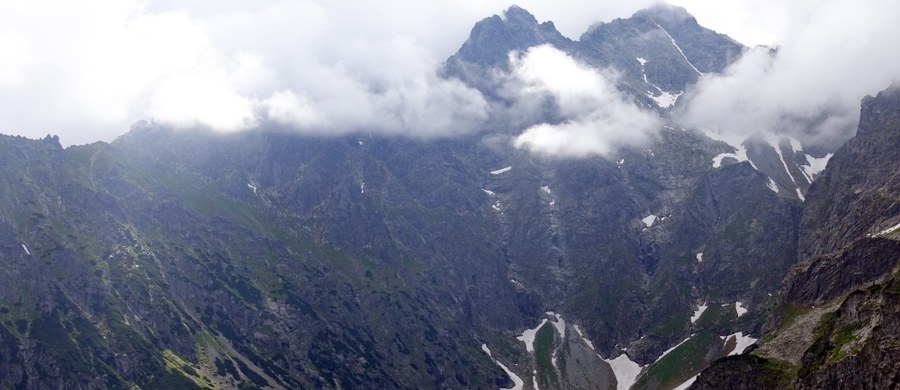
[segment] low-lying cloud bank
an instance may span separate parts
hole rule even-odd
[[[112,139],[140,119],[150,119],[179,126],[204,126],[223,131],[237,131],[273,121],[307,134],[341,134],[358,131],[419,137],[450,136],[478,129],[490,113],[487,103],[478,92],[454,80],[436,78],[434,69],[461,45],[475,21],[509,7],[508,0],[440,0],[421,2],[406,0],[261,0],[257,1],[145,0],[37,0],[24,2],[0,2],[0,132],[40,137],[47,133],[61,134],[64,143],[73,144]],[[519,4],[578,32],[594,21],[627,15],[652,0],[626,5],[598,5],[582,0],[566,0],[552,6],[536,0],[522,0]]]
[[[222,1],[40,0],[0,3],[0,132],[37,137],[56,132],[67,145],[113,139],[137,120],[150,119],[179,126],[204,126],[223,131],[238,131],[273,121],[307,134],[344,134],[358,131],[417,137],[453,136],[504,123],[519,134],[514,145],[542,154],[575,157],[609,154],[614,149],[644,142],[659,124],[656,116],[634,106],[615,89],[615,71],[590,69],[549,46],[513,54],[513,69],[501,94],[516,103],[511,107],[490,104],[479,92],[457,81],[435,77],[435,68],[464,41],[473,22],[509,6],[506,0],[438,0],[426,3],[403,0],[300,0]],[[900,5],[890,0],[850,0],[781,2],[773,0],[735,0],[743,20],[768,20],[766,13],[777,11],[781,27],[777,55],[760,48],[750,52],[723,75],[708,75],[681,99],[685,104],[675,117],[686,125],[704,128],[736,139],[760,130],[781,131],[807,142],[826,143],[844,140],[856,126],[859,100],[900,78],[900,52],[894,49],[900,26],[895,21]],[[592,22],[627,16],[653,0],[621,5],[572,0],[556,3],[522,0],[519,4],[574,36]],[[546,104],[560,109],[556,121],[534,125],[544,118]],[[691,10],[710,6],[700,0],[674,0]]]
[[[322,3],[310,1],[217,2],[213,5],[190,1],[184,3],[96,0],[72,2],[46,0],[33,4],[0,4],[0,131],[37,136],[47,132],[63,133],[64,142],[80,143],[113,138],[141,118],[181,126],[203,126],[222,131],[237,131],[275,120],[301,132],[328,134],[362,131],[423,137],[457,134],[476,129],[487,115],[487,105],[480,93],[456,81],[437,78],[434,70],[439,61],[424,44],[428,41],[406,33],[418,27],[381,25],[391,21],[390,9],[374,2],[350,3]]]

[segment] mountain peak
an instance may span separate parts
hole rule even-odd
[[[645,19],[664,25],[671,25],[680,24],[687,21],[690,21],[696,24],[695,18],[683,7],[662,3],[637,11],[632,17]]]
[[[535,16],[523,8],[517,5],[512,5],[501,14],[501,19],[508,24],[517,24],[534,25],[538,24]]]
[[[875,96],[867,96],[862,100],[859,123],[857,134],[865,134],[880,131],[892,131],[900,127],[900,110],[896,109],[900,106],[900,83],[894,82],[886,89],[881,91]]]
[[[448,60],[452,68],[454,63],[461,60],[469,63],[492,66],[504,63],[508,57],[508,53],[513,50],[521,50],[541,44],[548,43],[561,48],[570,45],[571,41],[558,32],[552,22],[539,23],[533,14],[518,6],[512,5],[500,15],[494,15],[478,22],[472,29],[469,37],[457,53]]]

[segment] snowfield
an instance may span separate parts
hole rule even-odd
[[[604,359],[611,367],[615,375],[617,382],[617,390],[627,390],[636,383],[636,380],[642,369],[642,367],[630,359],[624,352],[616,358],[612,360]]]
[[[495,170],[491,171],[490,170],[490,174],[495,175],[499,175],[507,172],[511,170],[512,168],[512,166],[508,166],[506,167]]]
[[[696,323],[697,320],[701,317],[703,313],[708,307],[709,306],[705,303],[701,304],[691,317],[691,323]]]
[[[541,327],[545,325],[548,321],[545,317],[540,324],[536,327],[532,329],[527,329],[523,331],[522,335],[517,337],[517,339],[524,342],[526,346],[526,351],[530,353],[534,353],[534,342],[536,334]]]
[[[736,344],[735,349],[730,352],[728,356],[738,355],[743,353],[746,349],[748,347],[754,344],[758,339],[753,338],[748,335],[743,335],[742,332],[738,332],[727,336],[720,336],[720,338],[726,341],[732,337],[736,337]]]
[[[502,369],[503,369],[510,378],[514,383],[514,387],[504,390],[522,390],[524,387],[524,382],[521,378],[511,371],[504,364],[493,358],[490,350],[486,344],[482,344],[481,348],[492,360],[495,363]]]

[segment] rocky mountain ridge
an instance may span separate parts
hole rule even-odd
[[[645,146],[622,149],[609,158],[555,159],[530,154],[507,143],[510,129],[471,134],[453,139],[417,140],[356,135],[331,138],[302,137],[275,126],[227,135],[142,122],[114,142],[62,148],[53,136],[40,141],[0,136],[0,254],[0,282],[13,288],[0,292],[0,386],[36,388],[361,388],[583,388],[600,387],[671,388],[687,382],[715,359],[745,350],[758,336],[781,281],[796,259],[805,191],[818,172],[801,146],[786,137],[762,137],[731,146],[699,130],[682,128],[668,114],[682,93],[705,73],[720,72],[744,50],[742,45],[698,25],[682,8],[658,7],[594,27],[574,42],[518,6],[477,23],[469,39],[441,70],[446,77],[457,77],[502,104],[490,75],[508,66],[509,52],[547,43],[594,67],[614,67],[624,75],[616,87],[662,117],[664,125]]]
[[[766,325],[759,347],[749,354],[720,361],[702,373],[693,388],[710,389],[732,387],[803,388],[896,388],[900,383],[900,334],[897,327],[898,262],[900,258],[900,188],[900,148],[900,89],[896,85],[862,101],[860,125],[856,136],[839,149],[820,178],[810,187],[809,198],[804,207],[799,240],[801,261],[785,279],[781,299]]]

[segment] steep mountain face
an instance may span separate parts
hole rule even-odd
[[[330,176],[303,175],[308,194],[320,201],[304,203],[316,224],[294,224],[290,201],[266,208],[267,197],[243,176],[228,185],[233,166],[224,160],[214,168],[206,158],[236,145],[237,138],[209,148],[197,143],[166,144],[165,152],[148,142],[163,134],[126,137],[112,145],[97,144],[63,150],[55,140],[5,139],[3,284],[17,288],[4,289],[2,314],[8,370],[2,375],[4,386],[88,388],[127,387],[130,382],[151,388],[265,386],[289,388],[378,386],[383,387],[460,387],[509,380],[473,346],[465,317],[487,315],[507,327],[519,323],[514,294],[501,273],[491,277],[489,247],[474,245],[444,253],[440,243],[415,234],[409,238],[429,247],[428,256],[409,258],[393,254],[395,247],[378,247],[375,243],[403,244],[403,239],[385,240],[378,236],[405,233],[366,228],[368,218],[381,218],[339,203],[359,192],[356,182],[351,189],[333,179],[341,169],[323,161],[320,165]],[[477,297],[479,284],[499,284],[489,291],[494,310],[460,301],[465,296],[441,291],[440,283],[474,286],[468,292]],[[477,223],[441,237],[476,243]],[[331,156],[337,144],[310,155],[342,165],[351,159]],[[445,275],[440,281],[419,275],[430,261],[445,267],[427,276]],[[337,243],[351,238],[371,243],[353,245],[354,253],[343,252]],[[345,219],[340,234],[327,230],[332,218]],[[411,204],[413,211],[394,210],[400,218],[422,217]],[[174,159],[162,170],[156,163],[177,154],[191,165]],[[279,160],[296,170],[303,169],[302,161]],[[315,210],[329,208],[352,214],[341,216]],[[479,260],[478,273],[466,263],[467,257]],[[128,146],[146,141],[141,154]],[[436,262],[436,257],[452,255],[455,261]],[[215,177],[204,174],[204,169],[215,170]],[[304,149],[295,146],[290,153],[302,153]],[[421,223],[405,222],[402,226],[417,226]]]
[[[510,51],[521,50],[547,43],[560,48],[572,47],[573,42],[564,36],[557,30],[552,22],[539,23],[533,15],[518,6],[511,6],[502,16],[494,15],[479,22],[473,27],[469,38],[462,46],[459,51],[448,59],[448,63],[458,66],[464,63],[475,65],[492,67],[501,66],[506,63]]]
[[[744,52],[745,47],[724,35],[716,33],[701,26],[683,8],[664,5],[658,5],[637,13],[632,17],[594,25],[575,42],[559,34],[551,22],[538,23],[535,17],[518,7],[513,6],[505,12],[503,17],[495,15],[476,24],[468,40],[457,53],[449,58],[443,67],[444,74],[462,79],[492,97],[496,82],[496,68],[505,69],[510,51],[523,51],[531,47],[548,44],[598,69],[615,69],[620,78],[618,88],[631,94],[643,106],[656,109],[672,108],[688,86],[696,82],[703,73],[721,72]]]
[[[897,201],[897,195],[900,191],[900,164],[895,153],[900,141],[897,136],[897,129],[900,125],[900,98],[894,86],[875,97],[867,97],[862,104],[858,133],[829,164],[829,168],[810,189],[810,195],[830,201],[808,202],[802,223],[803,230],[807,232],[800,241],[801,257],[806,258],[834,252],[838,249],[845,247],[860,237],[877,233],[900,222],[893,217],[900,215],[900,205]]]
[[[893,86],[877,95],[863,100],[858,134],[837,151],[820,178],[811,186],[802,217],[799,254],[804,260],[795,267],[784,283],[781,302],[766,326],[767,331],[759,347],[750,354],[721,361],[700,375],[695,388],[753,387],[758,386],[786,388],[894,388],[900,385],[900,331],[898,327],[898,264],[900,254],[900,143],[900,88]]]
[[[619,90],[658,114],[665,126],[644,146],[623,149],[608,158],[554,159],[512,148],[508,129],[440,140],[414,140],[365,136],[308,138],[274,126],[228,135],[142,123],[114,142],[62,149],[56,139],[33,140],[0,136],[0,281],[11,288],[0,290],[0,386],[33,388],[204,388],[628,388],[671,388],[686,382],[717,358],[741,352],[755,341],[784,276],[795,262],[800,236],[802,198],[817,172],[801,145],[785,137],[765,137],[731,145],[674,123],[669,113],[681,94],[706,73],[721,71],[745,50],[742,45],[702,27],[681,8],[657,7],[595,27],[574,42],[518,6],[476,24],[469,39],[441,70],[483,91],[494,104],[503,104],[494,75],[508,68],[509,52],[548,43],[592,66],[617,69]],[[809,276],[831,274],[824,260],[807,268]],[[809,188],[809,193],[828,193],[829,183]],[[883,190],[865,193],[877,202]]]

